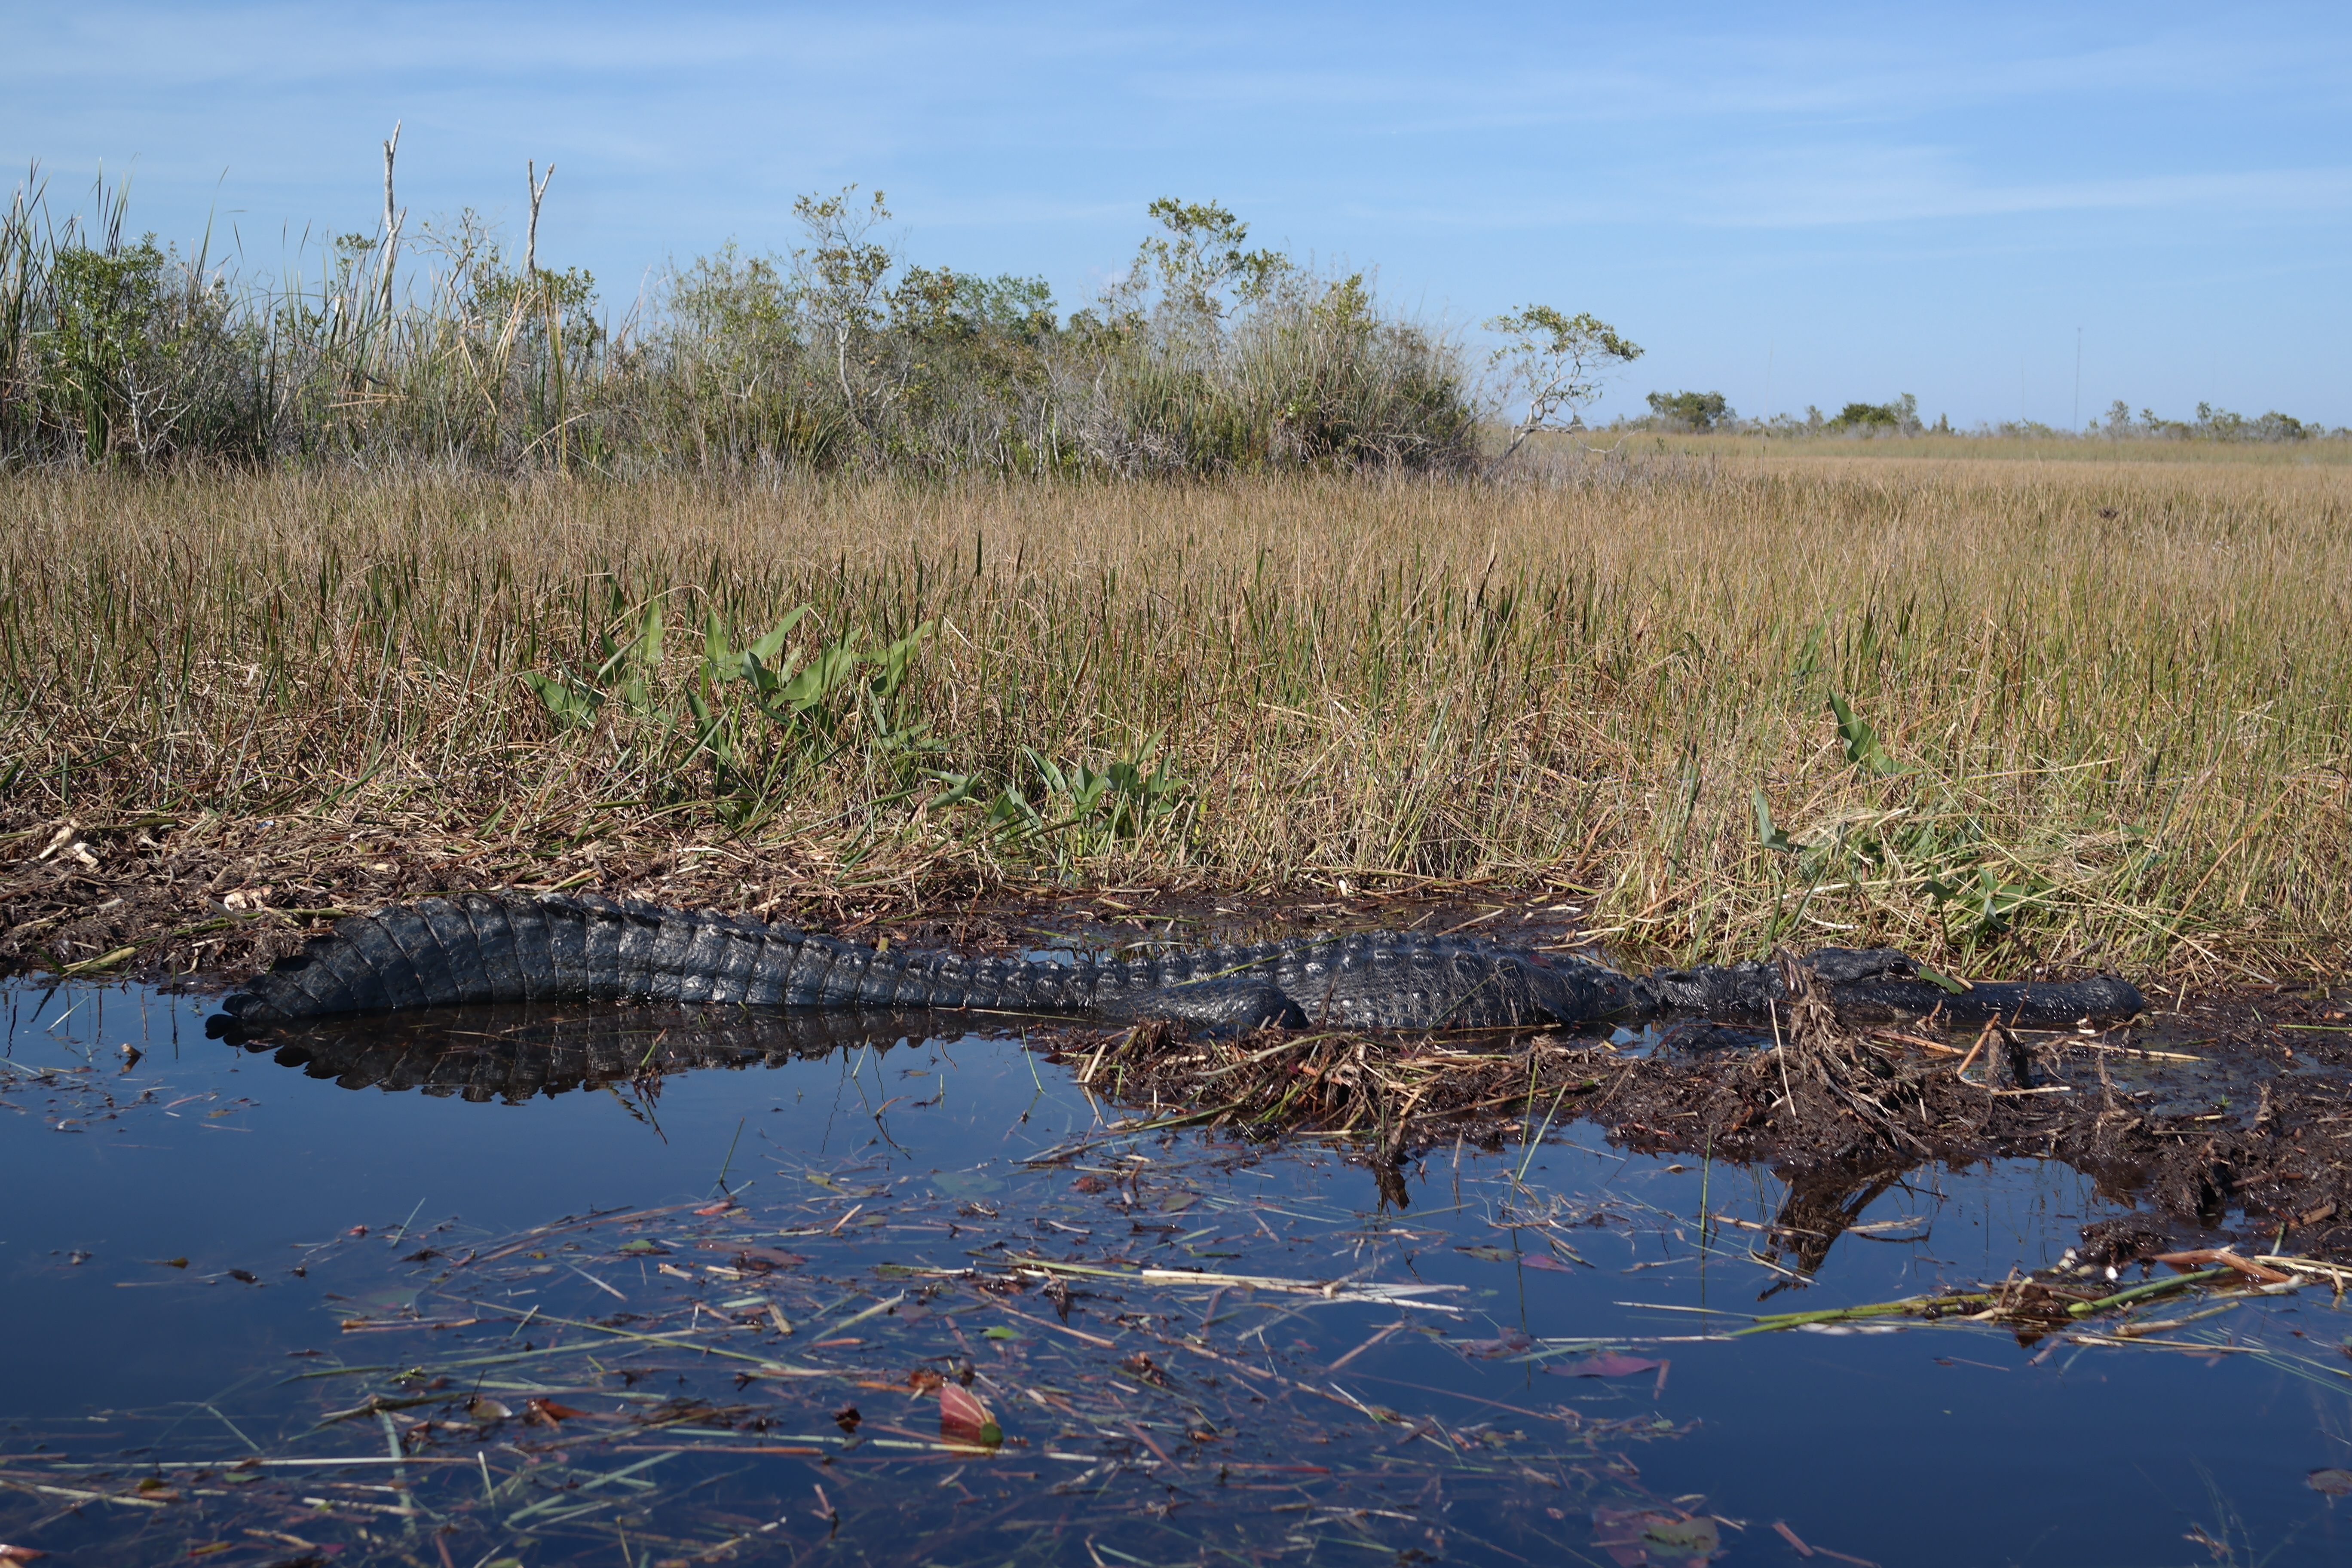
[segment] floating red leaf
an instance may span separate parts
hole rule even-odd
[[[984,1404],[971,1391],[954,1383],[942,1383],[940,1391],[941,1436],[951,1442],[993,1448],[1003,1441],[1002,1429]]]
[[[1496,1338],[1460,1341],[1460,1348],[1469,1356],[1478,1359],[1493,1359],[1527,1351],[1533,1346],[1533,1338],[1523,1331],[1509,1331]]]
[[[748,1270],[762,1273],[776,1268],[795,1267],[807,1261],[803,1256],[767,1247],[746,1247],[738,1252],[738,1266]]]
[[[1619,1354],[1603,1353],[1588,1357],[1581,1361],[1548,1367],[1549,1372],[1559,1375],[1603,1378],[1632,1375],[1658,1370],[1663,1363],[1657,1361]]]

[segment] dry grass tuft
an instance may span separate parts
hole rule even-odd
[[[1850,1116],[1861,1125],[1857,1143],[1877,1141],[1892,1152],[1926,1156],[1930,1145],[1918,1134],[1933,1126],[1921,1080],[1934,1067],[1916,1068],[1901,1054],[1844,1026],[1831,999],[1830,989],[1811,970],[1783,951],[1776,958],[1789,1001],[1775,1023],[1773,1049],[1757,1054],[1747,1065],[1747,1077],[1762,1089],[1777,1120],[1784,1117],[1801,1126],[1829,1127]]]

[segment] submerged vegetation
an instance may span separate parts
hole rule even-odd
[[[1823,942],[1893,942],[1949,973],[2016,973],[2042,963],[2266,980],[2331,963],[2352,922],[2352,663],[2341,470],[2326,467],[1646,458],[1554,458],[1542,483],[1274,476],[1192,484],[500,479],[452,475],[184,477],[21,474],[0,479],[0,801],[13,868],[0,895],[10,953],[38,964],[181,961],[191,919],[298,930],[310,911],[434,888],[566,880],[751,908],[811,886],[899,907],[1006,886],[1327,890],[1346,897],[1453,883],[1555,889],[1612,948],[1717,960]],[[392,858],[424,868],[389,889],[376,876]]]

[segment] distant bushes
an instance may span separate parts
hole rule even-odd
[[[1043,279],[913,265],[877,237],[890,216],[879,195],[803,198],[795,206],[806,241],[786,256],[721,249],[672,268],[645,300],[617,319],[604,314],[590,274],[537,265],[534,223],[519,266],[473,212],[408,234],[390,201],[390,160],[383,227],[330,240],[312,254],[311,272],[266,279],[124,233],[125,200],[101,192],[94,217],[53,222],[39,188],[20,189],[0,220],[0,466],[182,467],[330,462],[607,473],[761,470],[1055,476],[1500,468],[1538,431],[1578,431],[1606,381],[1643,353],[1604,321],[1534,304],[1486,323],[1502,341],[1475,373],[1459,339],[1381,304],[1365,273],[1319,270],[1248,243],[1248,227],[1220,205],[1160,199],[1132,264],[1097,299],[1065,315]],[[1613,429],[1862,438],[1958,433],[1920,420],[1916,396],[1743,420],[1719,390],[1649,394],[1649,412]],[[2192,423],[2118,404],[2082,433],[2011,423],[1969,434],[2023,437],[2293,442],[2332,433],[2273,410],[2254,419],[2201,404]]]
[[[1837,416],[1826,422],[1826,428],[1842,431],[1885,431],[1889,433],[1916,434],[1923,428],[1917,416],[1916,395],[1906,393],[1895,403],[1874,405],[1864,402],[1848,402]]]
[[[1783,414],[1763,420],[1740,419],[1720,392],[1648,393],[1649,415],[1613,422],[1612,429],[1797,437],[1869,438],[1936,435],[2037,439],[2156,440],[2278,443],[2352,436],[2352,428],[2329,429],[2324,423],[2302,421],[2273,410],[2254,419],[2200,403],[2194,421],[2167,420],[2144,408],[2137,420],[2126,403],[2114,402],[2105,419],[2077,432],[2032,421],[2008,421],[1961,432],[1941,416],[1932,426],[1922,421],[1916,395],[1906,393],[1885,404],[1849,401],[1832,416],[1811,405],[1801,418]]]
[[[1722,392],[1703,393],[1685,391],[1670,395],[1653,391],[1646,398],[1653,419],[1666,427],[1706,433],[1736,423],[1737,416]]]
[[[1481,409],[1458,342],[1381,305],[1364,274],[1320,273],[1275,251],[1246,249],[1247,227],[1215,205],[1154,203],[1156,231],[1113,289],[1065,319],[1043,280],[906,265],[875,234],[889,215],[880,197],[803,198],[797,209],[809,240],[789,256],[749,256],[732,246],[676,268],[642,309],[608,323],[588,273],[513,264],[471,212],[415,239],[348,235],[322,248],[316,276],[264,282],[123,233],[120,194],[94,223],[53,223],[37,189],[20,192],[0,223],[0,464],[163,466],[341,460],[627,472],[663,468],[1125,474],[1460,466],[1475,459]]]
[[[2090,433],[2116,438],[2143,437],[2177,440],[2200,439],[2224,441],[2286,442],[2325,437],[2331,434],[2324,423],[2307,423],[2274,410],[2252,418],[2200,402],[2193,422],[2165,419],[2145,408],[2136,422],[2127,405],[2119,400],[2112,404],[2104,426],[2094,426]],[[2340,428],[2332,433],[2339,437],[2351,433]]]

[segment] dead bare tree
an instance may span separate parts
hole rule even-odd
[[[395,255],[400,233],[405,216],[405,209],[396,209],[394,196],[394,164],[403,122],[396,121],[394,133],[383,142],[384,181],[383,243],[380,262],[378,288],[382,314],[388,319],[392,309]]]
[[[544,194],[555,170],[552,162],[543,177],[536,175],[534,160],[527,160],[527,185],[530,195],[529,216],[523,271],[526,277],[536,278],[537,270],[535,263],[536,234]]]

